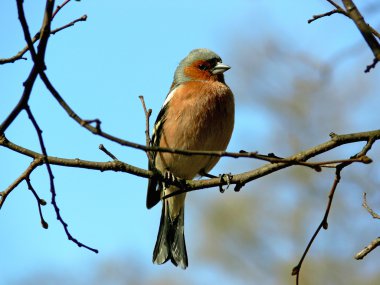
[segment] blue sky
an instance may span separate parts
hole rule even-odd
[[[101,118],[103,129],[113,135],[144,144],[144,116],[138,96],[144,95],[148,107],[153,109],[153,119],[157,114],[170,86],[176,65],[192,48],[207,47],[218,53],[232,68],[226,75],[227,83],[229,75],[239,68],[231,62],[235,38],[249,35],[253,41],[263,40],[268,35],[278,35],[295,51],[307,51],[326,61],[336,52],[360,38],[360,34],[341,16],[330,17],[309,25],[306,21],[313,15],[327,11],[331,7],[322,0],[304,1],[255,1],[251,0],[225,1],[191,1],[185,2],[163,1],[73,1],[56,16],[53,27],[59,27],[87,13],[89,19],[50,37],[46,58],[47,74],[59,92],[78,114],[87,119]],[[50,205],[43,208],[44,215],[49,224],[49,230],[41,229],[35,200],[24,183],[11,193],[0,213],[0,266],[5,284],[20,277],[49,268],[64,270],[83,269],[85,275],[88,269],[99,260],[117,256],[138,256],[145,262],[142,266],[156,274],[175,271],[171,266],[160,267],[151,265],[151,256],[158,226],[160,211],[159,206],[148,212],[145,208],[146,180],[125,174],[109,173],[53,167],[59,206],[72,234],[82,242],[100,250],[98,256],[69,242]],[[93,136],[70,119],[51,97],[39,81],[33,91],[30,106],[41,126],[49,155],[103,161],[110,160],[97,148],[101,142],[122,160],[140,167],[146,167],[146,154],[132,149],[126,149]],[[6,115],[16,103],[22,91],[22,85],[31,67],[31,60],[0,66],[0,120],[4,119]],[[18,20],[15,1],[0,1],[0,34],[3,43],[0,47],[0,57],[12,56],[25,45]],[[30,160],[0,148],[0,158],[3,166],[0,176],[0,188],[5,189],[29,164]],[[5,135],[14,142],[38,151],[39,147],[34,131],[25,114],[21,114]],[[41,23],[44,1],[24,1],[30,29],[34,35]],[[32,182],[41,197],[50,202],[48,179],[45,168],[41,167],[32,175]],[[237,117],[235,131],[229,150],[238,150],[239,125],[245,118]],[[224,159],[214,171],[231,170]],[[201,267],[196,264],[186,272],[197,272]],[[239,90],[235,88],[236,102],[239,111]],[[368,51],[368,62],[363,62],[363,67],[373,59]],[[192,233],[186,238],[191,245]],[[239,82],[231,82],[235,87]]]

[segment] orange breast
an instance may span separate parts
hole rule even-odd
[[[178,86],[168,104],[166,118],[163,128],[160,142],[160,146],[188,150],[225,150],[229,142],[232,133],[234,122],[234,100],[232,92],[227,85],[216,81],[192,81]],[[216,157],[175,155],[167,153],[158,153],[156,159],[156,166],[159,170],[163,171],[167,170],[172,172],[175,176],[187,179],[191,179],[202,170],[208,172],[216,163],[220,159]]]

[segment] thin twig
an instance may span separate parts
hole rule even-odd
[[[307,245],[299,262],[292,270],[292,275],[296,275],[296,284],[298,285],[299,283],[299,279],[302,265],[314,241],[322,228],[326,230],[327,230],[328,226],[328,217],[331,207],[333,199],[337,186],[340,182],[341,176],[340,174],[343,168],[342,164],[342,165],[337,167],[336,169],[336,173],[334,181],[329,193],[328,198],[328,200],[324,216],[322,220],[315,231],[312,237]]]
[[[9,58],[6,58],[0,59],[0,65],[8,63],[13,63],[18,60],[23,59],[23,60],[27,60],[28,59],[22,56],[29,50],[29,45],[27,44],[26,46],[15,55]],[[52,35],[56,34],[56,33],[61,31],[74,25],[75,23],[88,20],[87,19],[87,15],[84,15],[77,19],[76,19],[69,23],[53,30],[51,32]],[[31,39],[31,43],[34,44],[40,39],[40,32],[39,32],[35,34],[35,36]]]
[[[343,162],[336,166],[336,169],[334,181],[329,193],[328,200],[324,216],[321,222],[317,228],[305,249],[303,254],[298,264],[294,267],[292,271],[292,275],[296,275],[296,284],[299,285],[299,279],[302,265],[311,246],[322,228],[326,230],[328,229],[328,218],[333,200],[336,189],[341,179],[341,173],[343,169],[355,161],[348,160]],[[366,144],[359,153],[351,157],[351,159],[355,159],[360,158],[367,155],[366,154],[371,148],[374,143],[374,138],[369,138]],[[333,139],[337,137],[336,133],[329,134]]]
[[[141,94],[139,97],[140,101],[141,101],[145,116],[145,122],[146,126],[145,127],[146,147],[150,148],[152,144],[150,136],[150,117],[152,113],[152,109],[147,109],[144,98]],[[146,151],[146,153],[149,163],[150,167],[154,167],[154,152],[150,151]]]
[[[57,6],[55,10],[52,15],[52,19],[54,19],[54,18],[61,9],[72,0],[65,0],[61,5],[57,5]]]
[[[269,163],[247,172],[239,174],[234,174],[229,184],[243,185],[254,180],[270,174],[293,165],[297,165],[297,161],[306,161],[311,158],[345,144],[363,141],[370,141],[373,143],[380,138],[380,130],[341,135],[335,135],[331,140],[298,153],[285,159],[289,162]],[[87,161],[76,159],[71,159],[52,157],[47,157],[49,163],[68,167],[74,167],[105,171],[120,171],[132,174],[141,177],[148,178],[157,177],[159,174],[122,162],[105,162]],[[201,180],[186,180],[187,189],[180,193],[226,185],[221,183],[220,179],[216,178]],[[22,154],[34,158],[42,155],[15,144],[6,139],[4,135],[0,136],[0,145]]]
[[[0,192],[1,199],[0,200],[0,209],[1,209],[8,195],[24,180],[32,173],[35,168],[42,164],[42,157],[40,156],[41,157],[36,157],[28,167],[12,184],[7,187],[4,191]]]
[[[363,201],[362,205],[374,219],[380,219],[380,215],[373,211],[373,209],[368,206],[366,198],[366,193],[363,193]]]
[[[118,171],[127,173],[135,175],[141,177],[146,178],[150,178],[154,175],[150,171],[119,161],[104,162],[90,161],[78,159],[72,159],[62,158],[49,156],[45,158],[51,165],[56,165],[66,167],[81,168],[94,170],[105,171]],[[33,158],[39,158],[41,161],[41,165],[42,163],[43,154],[30,150],[18,145],[13,143],[7,139],[3,134],[0,138],[0,145],[23,155]]]
[[[99,147],[99,149],[103,151],[105,153],[115,161],[118,161],[117,157],[111,153],[111,152],[106,149],[103,144],[100,144]]]
[[[62,225],[67,236],[69,240],[73,241],[78,247],[83,247],[98,254],[98,250],[90,247],[82,243],[72,236],[68,229],[68,225],[63,219],[59,208],[56,199],[56,193],[54,181],[54,176],[49,162],[46,157],[48,157],[41,130],[28,105],[25,109],[37,133],[41,149],[43,156],[43,161],[46,166],[48,172],[50,183],[50,189],[52,197],[51,202],[53,206],[56,213],[57,219]]]
[[[27,181],[28,188],[33,194],[37,202],[40,218],[41,224],[44,229],[48,229],[48,224],[45,220],[43,216],[41,206],[45,206],[46,205],[46,201],[42,199],[40,199],[37,193],[33,187],[30,180],[29,176],[28,175],[25,179],[26,183]]]
[[[30,97],[32,90],[39,71],[39,66],[35,63],[24,84],[24,88],[22,96],[17,104],[3,122],[0,126],[0,135],[4,133],[6,130],[16,118],[19,114],[26,106]],[[21,24],[25,39],[27,43],[32,57],[35,62],[37,56],[36,52],[33,46],[31,39],[27,22],[25,16],[23,6],[23,0],[17,0],[17,6],[19,19]]]
[[[40,38],[38,46],[38,52],[37,57],[39,58],[32,57],[34,64],[38,66],[38,71],[40,72],[46,69],[45,60],[45,55],[49,38],[50,38],[51,29],[52,15],[55,1],[53,0],[47,0],[46,3],[43,21],[40,31]],[[29,47],[29,49],[32,45],[32,43],[31,42],[27,42]]]
[[[380,60],[380,44],[378,40],[380,39],[380,33],[370,25],[366,23],[363,17],[358,9],[352,0],[342,0],[344,8],[339,5],[331,0],[326,1],[336,8],[331,11],[322,14],[316,15],[307,21],[310,23],[318,19],[338,13],[343,15],[351,19],[355,24],[369,47],[374,55],[374,58],[372,63],[366,66],[364,72],[368,73],[370,70],[374,69],[376,65]]]
[[[371,241],[369,245],[368,245],[362,250],[355,255],[354,258],[358,260],[363,259],[363,258],[377,247],[380,245],[380,237],[378,237]],[[374,219],[380,219],[380,215],[375,212],[372,208],[368,206],[366,197],[366,193],[363,193],[363,201],[362,205]]]
[[[372,251],[380,245],[380,237],[378,237],[371,241],[369,245],[367,245],[364,249],[357,253],[354,257],[355,259],[360,260],[362,259]]]
[[[87,20],[87,15],[85,15],[81,16],[82,17],[76,19],[69,23],[58,28],[51,31],[52,36],[53,35],[58,32],[60,32],[60,31],[73,26],[78,22],[85,21]]]
[[[356,6],[352,0],[342,0],[348,14],[351,19],[355,24],[362,35],[367,44],[370,48],[374,56],[375,60],[371,65],[367,66],[365,72],[369,72],[373,68],[374,68],[376,64],[380,59],[380,44],[364,19],[359,10]]]
[[[333,10],[322,14],[314,15],[313,15],[311,19],[308,20],[308,24],[312,23],[314,21],[327,16],[330,16],[337,13],[341,13],[341,11],[337,9],[335,9]]]
[[[374,58],[372,63],[368,65],[367,66],[365,70],[363,71],[366,73],[370,72],[372,68],[373,70],[379,61],[379,59],[375,58]]]
[[[16,2],[17,4],[19,20],[21,24],[23,31],[25,40],[34,62],[36,62],[37,58],[37,53],[34,48],[29,29],[26,19],[23,7],[23,1],[21,0],[17,0]]]
[[[149,121],[152,111],[152,109],[147,109],[145,102],[144,97],[140,95],[139,98],[142,104],[143,110],[144,110],[146,126],[145,130],[146,140],[146,146],[148,146],[148,148],[151,144],[150,135],[150,131]]]
[[[343,10],[344,12],[344,9],[339,5],[333,1],[331,0],[327,0],[327,2],[328,2],[338,10]]]
[[[95,129],[97,133],[100,133],[101,131],[101,121],[98,119],[94,119],[90,120],[83,120],[83,125],[89,125],[93,123],[95,123]]]

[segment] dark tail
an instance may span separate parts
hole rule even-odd
[[[153,254],[153,263],[158,264],[162,264],[166,262],[170,259],[175,266],[179,265],[182,269],[186,269],[188,265],[188,261],[186,248],[184,234],[184,208],[181,209],[178,215],[172,220],[170,213],[168,202],[167,200],[163,200],[163,205],[161,217],[159,230],[156,243]]]

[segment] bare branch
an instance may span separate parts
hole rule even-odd
[[[145,116],[146,127],[145,131],[146,139],[146,145],[148,148],[151,144],[150,135],[150,126],[149,121],[152,111],[152,109],[147,109],[144,98],[143,96],[139,96],[139,98],[141,101],[143,108]]]
[[[370,72],[370,70],[375,68],[375,67],[379,61],[379,59],[375,58],[374,57],[372,64],[368,65],[367,66],[364,72],[366,73]]]
[[[321,222],[317,228],[305,249],[303,254],[298,264],[294,267],[292,271],[292,275],[296,275],[296,284],[299,285],[299,280],[301,268],[304,261],[314,241],[322,228],[326,230],[328,229],[328,218],[333,200],[336,189],[341,179],[341,173],[344,168],[353,163],[353,161],[346,160],[346,162],[342,162],[336,167],[335,178],[332,186],[328,196],[328,200],[324,216]],[[366,145],[363,147],[361,151],[352,157],[352,159],[362,157],[366,155],[366,154],[371,148],[374,142],[373,138],[369,138]],[[335,134],[332,135],[335,137]]]
[[[344,5],[345,9],[336,3],[332,0],[326,0],[336,8],[334,10],[321,14],[315,15],[310,19],[308,21],[309,24],[318,19],[335,14],[341,14],[351,19],[355,24],[362,35],[364,39],[374,55],[374,59],[372,63],[366,67],[364,72],[368,72],[375,67],[378,61],[380,61],[380,44],[378,40],[380,37],[380,33],[366,22],[358,9],[352,0],[342,0]]]
[[[65,166],[63,167],[81,168],[94,170],[105,171],[110,171],[123,172],[131,174],[145,178],[151,178],[153,175],[153,173],[141,168],[136,167],[126,163],[120,161],[102,162],[82,160],[77,158],[73,159],[62,158],[51,156],[47,156],[45,159],[52,165]],[[44,163],[43,162],[43,155],[34,151],[30,150],[18,145],[13,143],[7,139],[3,134],[0,138],[0,145],[23,155],[33,158],[38,158],[41,160],[40,164]]]
[[[308,22],[309,24],[316,20],[317,20],[324,17],[333,15],[334,14],[339,13],[344,14],[341,10],[335,9],[333,10],[322,14],[314,15],[313,14],[312,19],[309,19]]]
[[[18,60],[23,59],[23,60],[27,60],[28,59],[22,56],[29,50],[29,46],[27,45],[15,55],[9,58],[6,58],[0,59],[0,65],[8,63],[13,63]],[[67,24],[55,29],[50,32],[53,35],[67,28],[74,26],[75,23],[88,20],[87,19],[87,15],[84,15],[74,20]],[[40,32],[39,32],[35,34],[35,35],[31,40],[32,44],[36,43],[40,38]]]
[[[141,101],[143,108],[145,116],[145,121],[146,125],[145,130],[146,143],[146,147],[148,147],[149,148],[152,144],[150,136],[150,117],[152,113],[152,109],[147,109],[144,98],[143,96],[139,96],[139,98]],[[146,151],[146,153],[150,167],[153,168],[155,167],[154,160],[154,152],[150,151]]]
[[[54,19],[54,18],[61,9],[72,0],[65,0],[61,5],[57,5],[57,6],[55,10],[52,15],[52,19]]]
[[[321,222],[318,226],[309,242],[306,247],[302,256],[299,262],[292,270],[292,275],[296,275],[296,284],[298,285],[299,283],[299,279],[302,265],[314,241],[322,228],[326,230],[327,230],[328,226],[328,220],[327,222],[328,217],[331,207],[334,195],[338,184],[339,184],[341,177],[341,172],[344,167],[342,162],[341,166],[337,166],[335,178],[329,194],[328,196],[328,200],[327,205],[324,216]]]
[[[328,2],[332,5],[338,10],[340,11],[343,10],[344,11],[338,4],[331,0],[327,0],[327,2]]]
[[[103,144],[100,144],[99,147],[100,151],[101,150],[114,160],[117,161],[118,161],[117,157],[114,155],[109,151],[105,148]]]
[[[34,62],[39,65],[39,67],[38,71],[41,72],[41,71],[46,69],[45,60],[45,54],[47,46],[51,31],[51,26],[52,16],[54,5],[54,0],[47,0],[46,3],[44,17],[42,26],[40,32],[40,40],[38,46],[38,61],[35,60],[37,59],[32,57]],[[33,43],[29,42],[28,43],[29,49],[32,44]]]
[[[78,22],[85,21],[87,20],[87,15],[85,15],[81,16],[82,17],[76,19],[69,23],[58,28],[51,31],[50,34],[53,35],[58,32],[60,32],[60,31],[73,26]]]
[[[363,201],[362,205],[374,219],[380,219],[380,215],[374,212],[373,209],[368,206],[366,198],[366,193],[363,193]]]
[[[53,206],[56,213],[57,219],[62,225],[69,240],[73,241],[79,247],[83,247],[98,254],[98,250],[90,247],[80,242],[72,236],[73,235],[69,232],[67,223],[63,220],[60,209],[59,209],[56,198],[57,194],[56,193],[54,181],[54,176],[48,159],[47,158],[48,156],[45,145],[42,135],[42,132],[28,105],[25,109],[37,133],[43,157],[43,161],[46,166],[49,177],[50,183],[50,190],[52,197],[51,202]],[[28,186],[32,186],[28,182]]]
[[[39,68],[36,62],[37,60],[37,55],[32,42],[30,35],[28,26],[26,20],[23,7],[23,0],[17,0],[17,4],[19,19],[23,30],[24,36],[29,48],[30,53],[35,63],[28,77],[24,83],[24,90],[22,95],[18,103],[6,118],[0,126],[0,134],[3,134],[5,131],[15,119],[19,114],[27,105],[31,92],[39,71]]]
[[[28,26],[24,12],[23,5],[23,1],[21,0],[17,0],[16,2],[17,4],[19,20],[21,24],[23,31],[25,40],[27,43],[28,49],[30,52],[34,62],[36,62],[37,54],[34,48],[32,40],[30,34]]]
[[[352,0],[342,0],[343,3],[349,16],[355,24],[359,30],[365,40],[372,51],[375,57],[375,59],[372,65],[367,66],[365,72],[369,72],[372,68],[374,68],[376,64],[380,59],[380,45],[379,43],[372,32],[371,28],[369,26],[365,21],[363,17],[358,9]]]
[[[27,182],[28,188],[33,194],[36,199],[38,207],[40,218],[41,224],[44,229],[48,229],[48,224],[45,220],[43,216],[41,206],[45,206],[46,205],[46,201],[42,199],[40,199],[37,193],[34,189],[31,183],[29,176],[25,178],[26,182]]]
[[[0,192],[1,199],[0,200],[0,209],[1,209],[8,195],[24,180],[32,173],[34,169],[38,167],[40,165],[42,165],[42,157],[36,157],[28,167],[12,184],[7,187],[4,191]],[[1,137],[0,139],[1,141],[5,138]]]
[[[369,245],[367,245],[364,249],[357,253],[354,257],[355,259],[360,260],[362,259],[368,254],[380,245],[380,237],[378,237],[371,241]]]
[[[380,60],[380,47],[379,43],[376,39],[372,32],[369,28],[369,26],[365,21],[363,17],[358,9],[352,0],[342,0],[343,3],[350,18],[352,19],[364,38],[368,45],[371,49],[374,55],[377,60]]]

